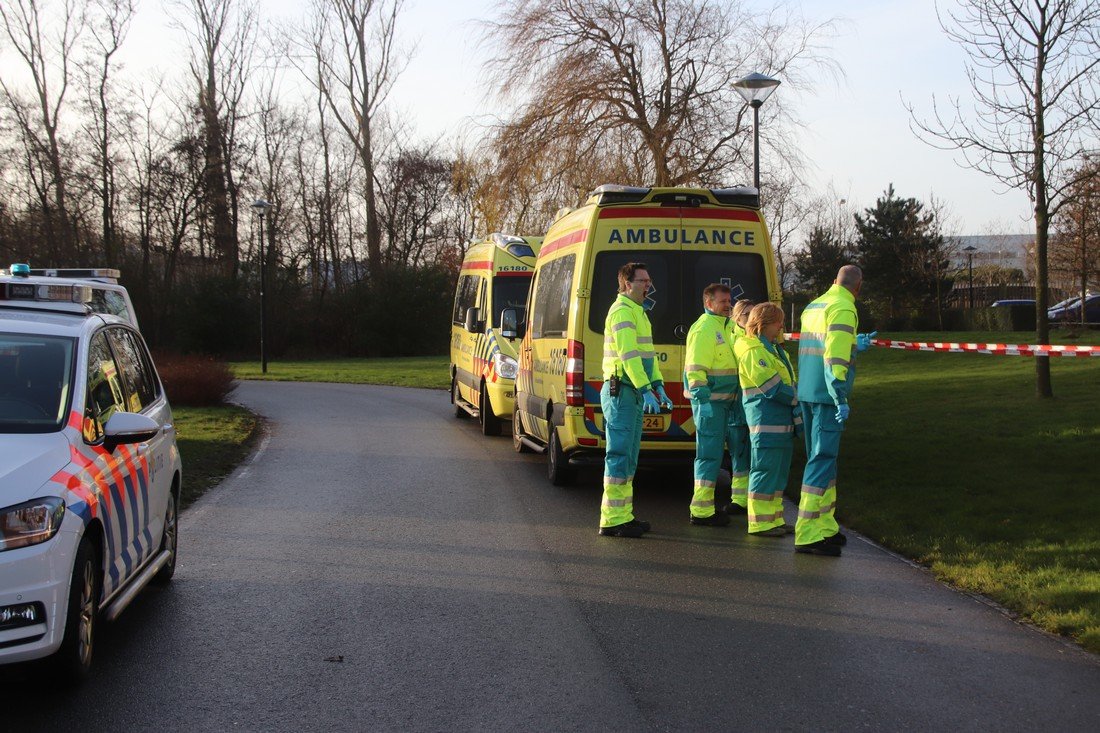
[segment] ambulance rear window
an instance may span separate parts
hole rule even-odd
[[[654,285],[647,295],[647,313],[653,329],[655,344],[684,344],[687,330],[702,312],[702,290],[711,283],[718,282],[730,286],[733,299],[748,298],[760,303],[768,298],[766,272],[763,257],[755,253],[708,251],[674,251],[616,250],[597,254],[592,283],[592,296],[588,319],[591,331],[603,334],[606,315],[617,293],[617,270],[626,262],[644,262]]]

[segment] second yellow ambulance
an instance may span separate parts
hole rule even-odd
[[[456,289],[450,349],[451,397],[456,417],[475,416],[479,418],[483,433],[487,435],[500,435],[503,420],[511,419],[513,410],[514,382],[517,369],[517,342],[514,333],[510,338],[500,335],[500,316],[504,309],[524,310],[541,237],[523,237],[494,233],[470,246],[463,260]]]
[[[607,185],[595,189],[582,207],[561,214],[546,233],[536,264],[525,324],[522,314],[506,310],[501,331],[507,336],[521,336],[512,436],[517,451],[532,450],[547,453],[550,480],[557,485],[572,481],[575,466],[602,463],[605,442],[600,402],[605,316],[617,293],[617,271],[628,262],[644,262],[653,281],[645,303],[652,324],[656,357],[668,391],[676,404],[671,414],[645,415],[641,463],[688,458],[694,452],[694,426],[689,402],[682,393],[683,350],[688,329],[702,311],[701,291],[710,283],[721,282],[731,287],[733,299],[781,302],[781,292],[769,237],[755,188],[715,189],[649,188]]]

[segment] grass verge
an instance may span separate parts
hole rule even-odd
[[[188,506],[231,472],[248,455],[254,440],[260,433],[260,419],[244,408],[233,404],[213,407],[172,407],[177,433],[177,442],[183,464],[183,478],[181,500],[181,508]]]
[[[441,356],[368,359],[308,360],[269,362],[267,375],[262,374],[259,362],[236,362],[229,364],[236,378],[287,381],[354,383],[446,389],[450,388],[449,373],[449,356]]]
[[[1040,400],[1035,395],[1034,358],[902,351],[876,348],[860,356],[850,422],[841,450],[838,512],[841,522],[928,566],[938,577],[961,588],[986,595],[1041,628],[1075,638],[1087,649],[1100,654],[1100,493],[1096,488],[1100,435],[1100,358],[1050,358],[1054,399]],[[1034,334],[905,334],[879,336],[910,341],[1034,342]],[[1052,343],[1098,343],[1100,334],[1090,332],[1075,340],[1052,338]]]

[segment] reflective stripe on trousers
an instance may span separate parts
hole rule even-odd
[[[690,508],[691,516],[702,518],[712,517],[715,513],[714,490],[726,445],[730,411],[733,403],[723,402],[709,402],[713,414],[707,418],[700,417],[700,406],[692,402],[692,410],[696,433],[696,454],[694,464],[694,490]]]
[[[787,482],[793,450],[793,443],[777,447],[766,447],[752,446],[751,465],[748,492],[748,530],[751,534],[784,525],[783,502],[783,493]]]
[[[609,393],[609,385],[605,382],[601,390],[601,404],[605,422],[606,450],[603,497],[601,502],[600,527],[607,527],[626,523],[633,519],[632,482],[637,466],[643,422],[642,401],[641,393],[628,384],[620,383],[619,395],[613,398]]]
[[[811,544],[836,534],[840,528],[835,519],[837,460],[843,426],[835,421],[836,406],[830,403],[801,402],[803,425],[806,446],[807,461],[803,477],[798,519],[796,524],[795,545]]]
[[[741,424],[729,425],[727,430],[729,450],[731,457],[731,502],[742,507],[746,507],[749,482],[750,478],[751,450],[748,426]]]

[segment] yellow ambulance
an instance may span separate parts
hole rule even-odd
[[[631,187],[605,184],[591,193],[583,207],[562,211],[547,232],[538,257],[526,316],[508,310],[504,315],[502,334],[522,337],[513,422],[513,442],[517,451],[531,450],[547,454],[550,480],[558,485],[573,481],[576,466],[602,464],[605,445],[600,399],[605,317],[617,293],[617,271],[628,262],[644,262],[653,281],[645,303],[652,324],[656,358],[675,406],[671,414],[645,415],[640,464],[688,460],[694,455],[694,422],[682,388],[683,351],[688,330],[702,312],[702,290],[712,282],[726,283],[735,299],[781,302],[781,291],[768,232],[755,188],[708,189]]]
[[[478,416],[484,435],[501,434],[502,419],[510,419],[513,411],[514,383],[517,367],[517,341],[514,334],[510,339],[500,334],[501,311],[510,308],[524,313],[535,260],[542,237],[524,237],[494,233],[470,246],[461,265],[452,317],[452,332],[450,348],[451,399],[456,417]]]

